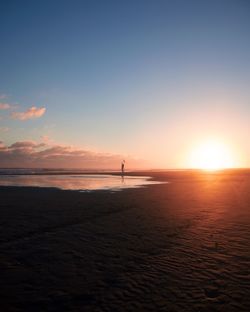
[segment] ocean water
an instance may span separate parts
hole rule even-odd
[[[56,174],[51,172],[48,174],[35,171],[36,172],[31,172],[24,169],[20,172],[17,173],[14,169],[4,172],[0,172],[0,186],[7,186],[30,187],[51,187],[66,190],[91,191],[96,190],[109,190],[116,191],[129,188],[135,188],[142,187],[146,185],[154,184],[158,184],[162,182],[152,181],[150,177],[140,176],[124,176],[108,174],[73,174],[62,172]]]

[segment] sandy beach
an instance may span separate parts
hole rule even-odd
[[[105,312],[128,311],[250,311],[250,170],[232,170],[217,172],[175,171],[139,173],[151,176],[158,181],[168,181],[168,184],[151,185],[143,188],[125,190],[118,192],[100,191],[85,193],[44,188],[0,187],[0,277],[0,311],[101,311]]]

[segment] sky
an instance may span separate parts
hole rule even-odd
[[[250,161],[250,3],[246,0],[105,0],[53,0],[33,1],[1,0],[0,5],[1,18],[0,23],[0,167],[45,167],[118,168],[122,159],[126,159],[126,166],[136,168],[187,168],[192,166],[189,158],[193,150],[203,142],[214,140],[226,146],[232,155],[235,167],[250,167]]]

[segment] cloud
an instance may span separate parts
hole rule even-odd
[[[45,113],[46,109],[45,107],[38,108],[38,107],[33,106],[24,112],[13,112],[11,113],[11,117],[12,119],[16,119],[24,121],[25,120],[38,118],[42,117]]]
[[[20,141],[15,143],[8,147],[11,149],[32,149],[39,148],[44,146],[46,145],[42,143],[38,144],[32,141]]]
[[[11,108],[11,105],[7,103],[0,103],[0,110],[7,110]]]
[[[55,143],[55,141],[48,135],[43,135],[40,137],[43,143],[47,145],[54,145]]]
[[[0,149],[6,148],[5,147],[5,146],[3,142],[1,140],[0,143]]]
[[[0,94],[0,100],[5,99],[8,97],[6,94]]]
[[[95,169],[120,169],[120,164],[124,156],[106,153],[98,153],[65,145],[56,145],[50,146],[43,143],[37,143],[33,141],[22,141],[16,142],[7,147],[0,140],[0,159],[1,167],[10,167],[45,168],[77,168],[94,170]],[[127,156],[126,161],[132,168],[138,168],[142,167],[143,163]]]
[[[7,127],[0,127],[0,132],[8,132],[9,130],[9,128]]]

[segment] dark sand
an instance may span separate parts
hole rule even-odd
[[[0,187],[0,297],[0,311],[105,311],[109,312],[128,311],[250,311],[250,171],[242,170],[212,173],[186,172],[144,173],[169,182],[169,184],[155,185],[140,189],[131,189],[116,193],[104,192],[82,193],[49,189]]]

